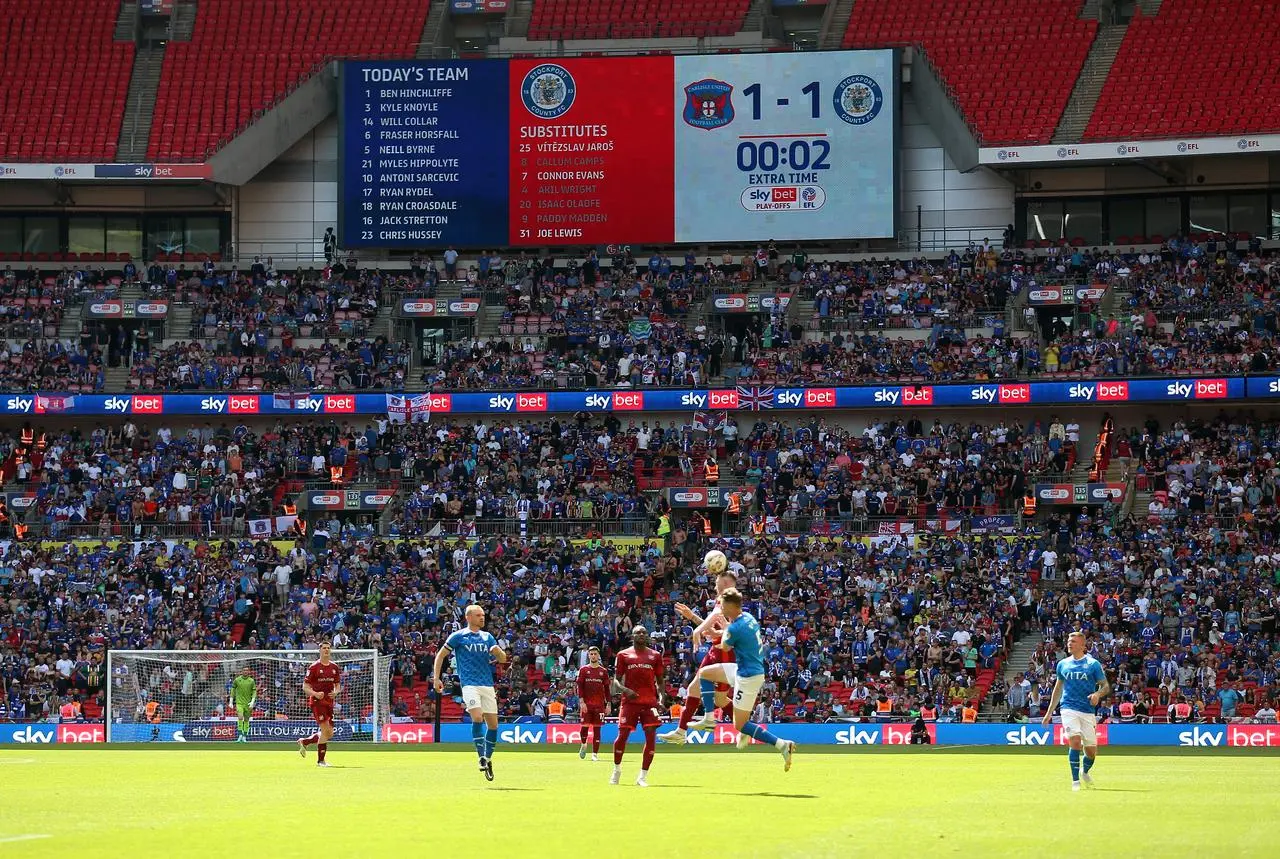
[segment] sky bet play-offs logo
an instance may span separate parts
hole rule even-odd
[[[576,97],[576,83],[568,71],[559,65],[547,63],[536,66],[525,75],[521,88],[522,99],[527,110],[536,117],[549,120],[561,117],[570,110]]]
[[[812,211],[822,208],[826,201],[825,191],[821,186],[811,185],[807,186],[756,186],[745,189],[740,196],[740,202],[744,209],[754,212],[801,211]]]

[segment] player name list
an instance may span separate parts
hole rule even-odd
[[[363,103],[358,107],[363,139],[359,168],[362,196],[358,202],[360,235],[367,241],[443,244],[466,242],[460,226],[478,215],[466,209],[479,203],[468,191],[467,177],[486,170],[485,156],[467,131],[480,129],[472,118],[483,103],[470,90],[471,69],[463,66],[362,68]]]
[[[514,244],[535,244],[556,241],[567,243],[598,243],[611,240],[616,230],[610,228],[610,212],[606,201],[611,198],[610,187],[623,176],[615,155],[616,143],[607,124],[540,124],[521,124],[513,137],[510,234]],[[628,182],[625,192],[634,193],[634,185]]]

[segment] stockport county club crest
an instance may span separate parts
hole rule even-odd
[[[733,87],[723,81],[708,79],[690,84],[684,88],[687,98],[682,117],[686,123],[694,127],[706,130],[712,130],[726,126],[734,120],[735,113],[731,100]]]

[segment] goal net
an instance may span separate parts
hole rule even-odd
[[[107,663],[106,738],[108,742],[189,741],[236,741],[237,716],[231,693],[232,680],[247,667],[256,684],[256,697],[248,740],[289,742],[312,734],[316,727],[302,689],[307,667],[320,656],[317,650],[267,651],[262,650],[142,651],[110,650]],[[331,658],[342,670],[341,690],[334,707],[334,740],[378,742],[387,719],[389,699],[389,661],[375,650],[331,650]]]

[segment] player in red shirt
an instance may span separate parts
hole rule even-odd
[[[592,646],[589,650],[589,664],[579,670],[576,681],[577,693],[581,702],[580,759],[586,759],[588,728],[593,729],[592,755],[593,762],[598,761],[602,720],[607,713],[610,693],[610,679],[607,670],[601,663],[599,648]]]
[[[656,730],[662,721],[660,692],[664,673],[664,663],[662,653],[650,648],[648,631],[642,626],[635,626],[632,632],[633,646],[619,652],[616,658],[613,685],[623,696],[619,714],[618,735],[614,745],[614,769],[610,779],[611,784],[619,784],[621,775],[621,763],[629,736],[638,723],[646,735],[641,769],[636,782],[637,786],[647,787],[647,774],[653,758],[656,742]]]
[[[327,744],[333,735],[334,702],[342,690],[340,667],[331,661],[331,648],[329,643],[322,643],[319,648],[320,658],[308,667],[303,686],[303,690],[317,725],[317,731],[307,738],[299,740],[299,754],[305,758],[307,746],[317,745],[318,766],[328,767],[326,760]]]
[[[727,624],[721,611],[719,597],[726,590],[737,586],[736,574],[726,571],[716,577],[715,587],[717,595],[716,604],[706,619],[702,618],[688,606],[683,603],[677,603],[676,610],[683,618],[694,624],[693,643],[695,654],[702,646],[706,649],[693,679],[689,683],[678,727],[660,736],[664,743],[683,744],[686,739],[686,732],[702,705],[699,683],[696,678],[699,669],[706,666],[734,662],[733,651],[719,648],[721,633]],[[722,708],[728,704],[730,687],[726,684],[716,684],[716,705]],[[693,728],[700,730],[715,728],[714,713],[704,713],[702,718]]]

